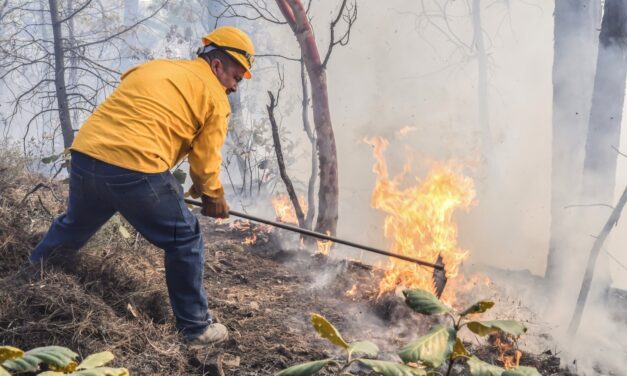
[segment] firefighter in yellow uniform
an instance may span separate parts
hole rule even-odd
[[[78,251],[89,239],[117,211],[148,240],[165,251],[166,282],[177,327],[189,342],[200,344],[218,343],[228,338],[227,328],[213,320],[208,310],[206,293],[203,286],[204,248],[198,221],[184,203],[182,188],[169,171],[187,155],[193,184],[190,190],[192,197],[202,197],[202,214],[216,218],[227,218],[229,210],[219,178],[221,163],[220,151],[225,139],[230,108],[227,95],[235,91],[242,78],[249,78],[254,55],[254,44],[242,30],[226,26],[218,28],[204,38],[195,60],[157,60],[142,64],[125,72],[119,86],[94,112],[79,131],[71,148],[70,190],[67,210],[53,222],[47,233],[31,254],[30,263],[42,262],[58,254]]]

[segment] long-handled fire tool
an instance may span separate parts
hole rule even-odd
[[[438,256],[436,263],[433,263],[403,255],[382,250],[369,246],[338,238],[284,223],[273,221],[243,213],[237,211],[229,210],[229,214],[240,218],[265,224],[301,234],[341,244],[390,257],[392,257],[417,264],[423,266],[433,268],[433,280],[436,294],[440,297],[443,291],[447,281],[444,264],[441,256]],[[185,202],[194,206],[203,207],[201,202],[185,198]]]

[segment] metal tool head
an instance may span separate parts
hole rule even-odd
[[[434,289],[437,297],[440,298],[445,288],[447,282],[446,271],[442,256],[443,255],[439,254],[435,264],[443,268],[434,268],[433,271],[432,278],[434,285]]]

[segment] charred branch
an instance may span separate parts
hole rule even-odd
[[[276,97],[270,90],[268,92],[270,103],[266,106],[271,126],[274,144],[280,175],[286,187],[287,192],[291,202],[295,209],[295,211],[299,224],[300,228],[306,228],[305,217],[294,188],[292,182],[287,173],[282,150],[278,127],[275,117],[274,111],[278,104],[281,91],[284,87],[284,78],[279,70],[279,75],[280,85],[277,91]]]
[[[598,256],[603,245],[612,228],[616,226],[626,202],[627,202],[627,186],[599,235],[596,239],[590,252],[583,280],[573,316],[569,325],[568,332],[571,337],[575,335],[579,327],[586,302],[591,286],[595,267]]]

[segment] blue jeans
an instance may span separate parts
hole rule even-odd
[[[183,202],[183,189],[169,171],[151,174],[137,172],[114,166],[77,152],[72,151],[68,206],[65,213],[56,218],[45,236],[32,252],[30,259],[32,264],[49,257],[53,251],[64,252],[78,251],[99,228],[117,211],[140,233],[153,244],[165,250],[165,262],[166,282],[177,328],[190,337],[200,334],[213,321],[208,312],[206,293],[203,286],[204,251],[203,240],[198,221]]]

